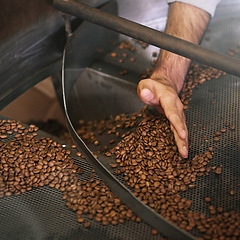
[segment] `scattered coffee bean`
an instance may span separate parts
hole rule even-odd
[[[221,139],[218,137],[214,137],[213,140],[215,141],[219,141]]]
[[[222,169],[223,168],[220,167],[216,168],[215,173],[217,174],[221,174],[222,173]]]
[[[230,195],[235,195],[236,192],[234,190],[230,190],[229,194],[230,192]]]
[[[110,164],[110,166],[113,168],[115,168],[119,165],[112,163],[114,164]]]
[[[205,202],[211,202],[211,198],[210,197],[206,197],[205,200]]]
[[[87,228],[89,228],[91,225],[92,224],[88,221],[84,223],[84,227]]]
[[[113,52],[110,54],[112,55],[110,56],[115,58],[117,55],[117,53]]]
[[[159,232],[155,229],[152,229],[152,235],[157,235],[158,233]]]
[[[223,128],[219,130],[223,133],[227,131],[225,130],[227,129]]]

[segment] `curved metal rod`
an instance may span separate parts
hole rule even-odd
[[[213,51],[200,46],[153,29],[131,21],[111,14],[95,8],[90,7],[86,5],[78,3],[72,0],[54,0],[54,6],[59,10],[83,19],[126,35],[145,42],[155,46],[169,51],[201,63],[240,77],[240,61],[224,54]]]

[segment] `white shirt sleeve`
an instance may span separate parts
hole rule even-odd
[[[195,6],[204,10],[207,12],[213,17],[218,3],[221,1],[219,0],[165,0],[168,2],[166,3],[171,3],[176,2],[176,1],[185,3]]]

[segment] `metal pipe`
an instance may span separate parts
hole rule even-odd
[[[142,41],[185,57],[196,61],[199,63],[210,66],[236,76],[240,77],[240,61],[224,54],[213,51],[200,46],[175,37],[170,35],[150,28],[142,25],[120,17],[116,16],[95,8],[90,7],[86,5],[76,2],[72,0],[55,0],[54,3],[55,8],[59,10],[72,15],[107,28]]]

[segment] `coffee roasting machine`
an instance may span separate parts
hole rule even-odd
[[[156,9],[160,7],[167,10],[166,6],[157,6],[157,0],[152,0],[147,4],[142,1],[116,1],[96,0],[89,1],[87,6],[78,1],[68,0],[55,0],[53,4],[51,1],[35,1],[30,7],[35,14],[25,15],[30,19],[20,19],[18,13],[10,15],[9,24],[2,28],[1,57],[1,79],[0,105],[2,109],[24,92],[48,76],[52,76],[56,92],[65,113],[69,131],[77,147],[81,154],[63,141],[41,131],[34,135],[36,129],[32,126],[21,126],[1,116],[1,163],[0,192],[4,193],[0,199],[0,234],[2,239],[161,239],[162,235],[172,239],[195,239],[199,237],[214,236],[214,230],[210,231],[214,217],[227,226],[233,225],[237,230],[232,231],[226,228],[221,234],[232,239],[238,239],[239,229],[238,222],[240,214],[240,162],[239,115],[240,59],[240,18],[239,14],[240,2],[236,0],[220,3],[199,47],[169,36],[156,30],[163,28],[162,23],[164,19],[158,16]],[[144,106],[137,97],[136,88],[141,74],[145,77],[152,68],[160,47],[189,58],[194,61],[188,75],[192,85],[184,96],[185,113],[189,130],[190,148],[189,158],[192,164],[197,155],[204,162],[198,170],[197,178],[179,193],[182,204],[187,205],[191,202],[187,218],[176,224],[173,220],[162,216],[133,194],[132,189],[126,182],[126,174],[116,173],[116,157],[111,154],[110,158],[100,152],[101,144],[89,144],[80,138],[77,132],[82,121],[99,121],[114,116],[139,112]],[[112,219],[104,220],[103,210],[97,207],[94,215],[91,210],[84,210],[84,192],[87,187],[99,187],[99,192],[107,190],[103,182],[123,203],[119,211],[127,216],[123,222],[114,222],[117,210],[106,210],[105,214]],[[27,153],[26,159],[31,159],[32,165],[21,159],[25,150],[34,152],[33,148],[38,151],[38,158],[33,161],[35,155]],[[45,155],[41,156],[41,148],[36,137],[48,137],[40,143],[45,146]],[[100,137],[103,145],[109,145],[109,138],[102,133]],[[21,167],[22,161],[12,173],[11,168],[17,160],[24,161],[25,167]],[[19,18],[21,33],[16,31],[14,20]],[[171,214],[174,212],[180,219],[181,209],[172,207]],[[36,181],[26,174],[26,167],[35,174]],[[33,184],[22,192],[20,182]],[[81,170],[71,170],[72,161]],[[16,1],[8,1],[16,4],[16,8],[23,10]],[[160,204],[159,209],[168,201],[174,201],[164,198],[164,203]],[[13,153],[14,149],[19,149],[15,158]],[[92,210],[98,203],[88,205]],[[61,147],[60,153],[56,153],[56,147]],[[13,188],[20,193],[14,195]],[[185,220],[189,228],[183,227]],[[111,141],[118,143],[118,137]],[[33,133],[31,138],[24,136]],[[119,15],[132,21],[117,17]],[[62,163],[59,155],[65,159]],[[93,168],[96,173],[93,180]],[[143,17],[138,16],[142,10]],[[21,180],[21,176],[29,181]],[[8,154],[3,149],[9,149]],[[21,145],[21,141],[28,141]],[[66,181],[59,181],[65,177]],[[19,145],[14,145],[17,140]],[[54,139],[55,143],[48,139]],[[4,190],[8,186],[8,191]]]

